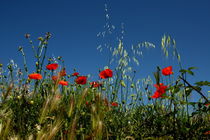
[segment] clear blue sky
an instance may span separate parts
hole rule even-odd
[[[104,30],[105,19],[104,4],[107,3],[110,10],[112,24],[114,24],[118,30],[122,22],[125,24],[125,43],[128,48],[133,44],[140,42],[147,41],[154,43],[156,45],[156,49],[145,50],[140,66],[138,68],[139,74],[141,78],[147,75],[151,75],[157,65],[164,67],[171,64],[175,67],[171,60],[165,61],[160,52],[160,42],[163,34],[170,34],[176,40],[178,49],[180,53],[185,68],[192,66],[200,68],[196,72],[196,80],[210,80],[210,29],[210,0],[128,0],[54,0],[0,0],[0,49],[1,47],[0,63],[7,64],[10,59],[14,59],[21,67],[22,63],[22,57],[17,51],[18,46],[24,46],[29,59],[31,50],[26,39],[24,37],[24,33],[30,33],[34,40],[46,32],[51,32],[53,36],[49,43],[49,48],[48,56],[62,56],[65,60],[68,72],[71,73],[73,68],[77,68],[84,75],[89,74],[98,75],[98,68],[103,68],[107,63],[107,58],[106,54],[100,54],[95,48],[102,42],[96,37],[97,33]],[[33,66],[33,61],[29,64]]]

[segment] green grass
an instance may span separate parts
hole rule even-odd
[[[105,79],[101,79],[102,86],[96,87],[92,87],[89,80],[84,84],[78,84],[74,81],[77,77],[69,73],[65,76],[60,76],[57,81],[52,81],[51,76],[56,75],[64,68],[64,60],[60,57],[56,58],[60,67],[54,71],[46,70],[46,54],[48,46],[48,41],[51,36],[49,32],[43,37],[38,38],[39,43],[36,47],[28,34],[26,36],[32,48],[36,62],[36,68],[34,72],[41,74],[43,78],[39,80],[29,79],[29,75],[26,56],[22,47],[18,48],[23,57],[24,68],[17,68],[13,62],[6,66],[0,65],[0,135],[1,140],[13,139],[22,140],[44,140],[59,139],[66,140],[73,139],[92,140],[109,139],[113,140],[134,139],[143,139],[147,140],[158,139],[175,139],[194,140],[208,139],[210,135],[204,134],[210,130],[210,106],[205,104],[209,103],[208,97],[202,91],[202,86],[210,86],[209,81],[203,81],[192,83],[185,78],[187,74],[193,75],[193,67],[184,70],[179,55],[175,45],[175,41],[168,36],[162,37],[162,49],[167,57],[169,53],[169,49],[172,49],[173,53],[177,58],[180,68],[180,72],[175,75],[165,76],[161,74],[161,68],[154,69],[155,82],[149,77],[144,79],[137,79],[136,72],[130,65],[138,62],[139,52],[139,47],[155,47],[150,43],[146,42],[140,44],[136,47],[132,47],[132,51],[130,54],[124,47],[122,41],[119,41],[119,46],[111,50],[110,65],[115,66],[113,69],[113,76]],[[165,83],[168,87],[163,96],[155,99],[151,97],[155,91],[153,83],[163,83],[163,81],[169,81]],[[189,97],[193,91],[201,98],[196,102],[192,102]],[[69,81],[70,85],[66,86],[59,85],[59,80]],[[54,63],[54,60],[48,59],[48,63]]]

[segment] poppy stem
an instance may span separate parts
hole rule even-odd
[[[178,77],[184,81],[184,83],[185,83],[189,86],[196,91],[198,92],[196,93],[198,93],[207,101],[205,102],[209,102],[207,98],[206,98],[202,92],[192,86],[190,83],[180,76]]]

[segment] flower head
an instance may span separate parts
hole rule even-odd
[[[58,79],[58,76],[54,76],[56,75],[52,76],[52,80],[55,81],[59,80]]]
[[[99,73],[100,78],[104,79],[109,78],[113,76],[113,73],[111,69],[106,69],[102,71],[101,70],[100,75]]]
[[[210,131],[208,131],[204,133],[206,135],[210,135]]]
[[[64,67],[59,73],[60,76],[66,76],[66,74],[67,76],[66,71]]]
[[[96,87],[101,87],[103,85],[101,83],[97,82],[90,82],[91,87],[98,88]]]
[[[67,86],[68,84],[68,82],[66,81],[61,80],[60,82],[59,80],[59,84],[63,86]]]
[[[173,74],[172,67],[173,66],[169,66],[167,67],[162,69],[162,74],[166,76]]]
[[[159,83],[161,84],[155,84],[154,86],[156,87],[156,91],[155,92],[151,97],[153,98],[157,98],[162,97],[162,95],[166,92],[167,86],[164,86],[163,83]]]
[[[53,63],[48,65],[45,67],[49,70],[56,70],[58,68],[58,64],[57,63]]]
[[[210,103],[208,103],[204,105],[207,107],[210,106]]]
[[[78,76],[79,74],[80,73],[76,72],[71,75],[73,76]]]
[[[85,76],[80,76],[76,78],[75,81],[77,84],[81,84],[82,85],[86,84],[87,80],[87,77]]]
[[[162,69],[162,74],[166,76],[169,75],[173,74],[172,67],[173,66],[169,66],[167,67]]]
[[[42,79],[42,75],[37,73],[32,73],[34,74],[30,74],[28,75],[29,79],[33,79],[38,80]]]
[[[116,102],[112,102],[111,105],[115,107],[118,107],[118,103]]]

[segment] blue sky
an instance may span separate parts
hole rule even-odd
[[[0,63],[7,64],[10,59],[14,59],[18,65],[22,66],[22,57],[17,51],[18,46],[23,46],[26,51],[28,59],[31,59],[31,50],[27,41],[24,37],[24,33],[31,33],[32,39],[36,39],[47,32],[51,32],[53,36],[49,43],[49,47],[48,56],[63,56],[68,71],[70,74],[75,67],[80,72],[85,75],[90,73],[97,76],[99,68],[103,68],[107,63],[107,57],[106,53],[99,53],[95,48],[103,42],[95,35],[104,30],[105,19],[104,4],[107,3],[110,12],[110,22],[116,27],[116,31],[120,31],[120,25],[124,22],[125,30],[125,34],[124,43],[128,49],[132,44],[136,44],[140,42],[148,41],[156,45],[156,49],[151,49],[143,51],[143,56],[140,62],[142,64],[137,68],[140,78],[150,75],[154,72],[157,65],[164,67],[170,65],[177,67],[174,59],[164,60],[160,50],[161,37],[165,34],[169,34],[176,40],[178,50],[179,50],[184,68],[194,66],[199,68],[196,72],[196,80],[210,80],[210,55],[210,0],[204,0],[129,0],[88,0],[28,0],[8,1],[0,0],[0,49],[1,47]],[[33,61],[29,64],[32,70],[34,63]],[[112,37],[112,41],[116,42],[116,37]],[[177,68],[173,71],[177,72]]]

